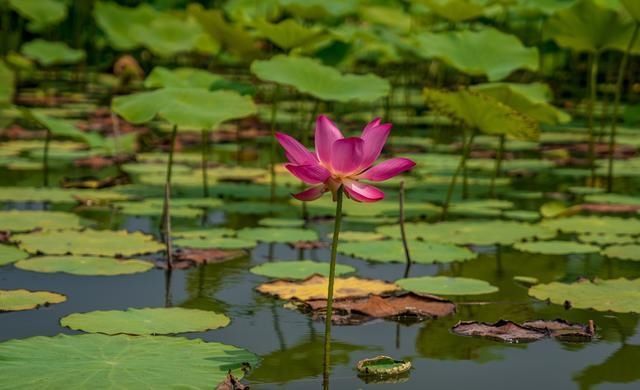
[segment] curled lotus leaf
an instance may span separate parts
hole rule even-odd
[[[306,279],[316,274],[328,277],[330,269],[329,263],[318,262],[309,260],[300,260],[298,261],[284,261],[270,262],[259,265],[250,269],[252,273],[272,278],[287,279]],[[335,271],[336,276],[354,272],[355,268],[346,265],[336,264]]]
[[[460,321],[452,328],[452,332],[459,335],[466,336],[482,337],[498,341],[513,343],[530,342],[537,341],[546,337],[545,333],[525,327],[511,321],[501,320],[492,324],[473,321]]]
[[[601,249],[597,246],[587,244],[568,241],[553,240],[551,241],[523,242],[514,244],[513,248],[524,252],[554,255],[580,254],[597,253]]]
[[[319,275],[315,275],[302,281],[281,281],[281,280],[265,283],[257,287],[257,291],[267,294],[272,295],[285,300],[297,299],[303,301],[314,299],[327,299],[328,278]],[[396,285],[385,281],[364,279],[353,277],[347,278],[336,278],[334,282],[334,299],[366,296],[370,294],[380,294],[394,292],[400,288]]]
[[[19,289],[17,290],[0,290],[0,312],[5,311],[18,311],[34,309],[44,305],[59,303],[66,301],[66,297],[64,295],[52,292],[42,291],[31,291],[23,289]]]
[[[54,229],[77,228],[82,227],[80,217],[74,214],[56,211],[8,210],[10,211],[0,211],[0,231],[24,232],[36,229]]]
[[[602,252],[603,255],[608,257],[613,258],[624,260],[640,261],[640,244],[632,244],[630,245],[612,245],[604,249]]]
[[[374,358],[360,360],[357,364],[357,370],[361,375],[372,376],[393,376],[400,375],[409,371],[412,366],[410,361],[396,360],[390,357],[381,355]]]
[[[540,225],[546,228],[560,231],[564,233],[581,233],[633,235],[640,233],[640,219],[632,218],[625,218],[602,216],[571,216],[569,217],[541,221]]]
[[[396,283],[405,290],[420,294],[453,295],[470,295],[487,294],[497,292],[498,288],[482,280],[460,277],[434,276],[425,276],[421,277],[398,279]]]
[[[114,258],[90,256],[42,256],[18,261],[15,265],[17,268],[29,271],[48,273],[52,273],[61,272],[76,275],[102,275],[106,276],[130,274],[149,271],[154,266],[150,262],[139,260],[122,260]]]
[[[68,254],[77,255],[118,256],[128,256],[146,253],[154,253],[164,249],[163,245],[155,240],[152,236],[137,232],[98,230],[87,229],[80,231],[74,230],[40,231],[12,236],[12,240],[18,242],[19,247],[30,253],[40,253],[48,255],[64,255]]]
[[[406,262],[406,257],[403,244],[400,240],[379,240],[375,241],[347,242],[342,244],[338,248],[339,252],[367,260],[381,262]],[[413,262],[426,264],[437,263],[449,263],[457,261],[465,261],[473,259],[477,257],[475,253],[466,248],[456,246],[451,244],[426,242],[422,241],[410,241],[408,244],[411,256]]]
[[[150,308],[119,310],[95,311],[84,313],[74,313],[60,319],[61,325],[75,330],[79,330],[90,333],[143,335],[172,334],[190,332],[201,332],[226,326],[231,322],[227,316],[210,311],[203,310],[172,307],[173,308]]]
[[[570,284],[556,282],[535,285],[529,289],[529,295],[541,300],[548,300],[554,304],[563,305],[580,309],[593,309],[599,311],[609,311],[621,313],[640,313],[640,279],[631,280],[623,278],[605,280],[597,279],[593,281],[582,279]]]
[[[25,259],[30,255],[25,252],[14,246],[0,244],[0,266],[1,266]]]
[[[73,388],[103,388],[107,383],[110,387],[129,388],[209,388],[224,380],[229,371],[239,378],[243,375],[242,367],[256,365],[258,357],[243,349],[219,343],[179,337],[87,334],[69,335],[60,334],[52,337],[41,336],[7,341],[0,344],[0,360],[12,363],[0,365],[0,377],[17,388],[31,388],[45,382],[50,387]],[[34,371],[36,365],[39,369]]]

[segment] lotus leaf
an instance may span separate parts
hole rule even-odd
[[[319,239],[318,235],[315,231],[296,228],[283,228],[275,227],[271,228],[267,227],[258,227],[256,228],[245,228],[238,231],[237,236],[241,239],[258,241],[263,242],[275,242],[290,243],[300,241],[315,241]]]
[[[378,233],[374,232],[356,231],[341,231],[339,237],[340,241],[357,241],[355,242],[372,241],[381,240],[385,238],[385,235]],[[330,240],[332,237],[332,233],[329,236]]]
[[[218,249],[245,249],[255,247],[258,243],[254,240],[243,239],[228,237],[212,237],[207,239],[199,238],[183,238],[174,240],[174,244],[181,247],[201,249],[217,248]]]
[[[0,244],[0,266],[12,263],[16,261],[25,259],[30,255],[14,246]]]
[[[285,281],[275,281],[266,283],[256,287],[259,292],[276,296],[281,299],[287,300],[296,299],[303,301],[314,299],[327,299],[328,279],[322,276],[316,275],[302,281],[295,282]],[[380,294],[393,292],[399,289],[397,285],[379,280],[372,280],[351,277],[347,278],[335,278],[334,285],[334,299],[353,297],[367,296],[370,294]]]
[[[262,36],[266,37],[270,41],[274,43],[279,47],[285,50],[289,50],[312,43],[324,37],[326,35],[320,27],[307,27],[301,24],[294,19],[286,19],[278,23],[270,23],[263,20],[259,20],[255,22],[254,26]]]
[[[28,28],[29,30],[34,32],[42,30],[47,27],[57,24],[65,19],[67,15],[66,3],[55,0],[9,0],[8,2],[11,8],[15,10],[19,14],[30,21]]]
[[[172,70],[159,66],[155,66],[144,82],[145,87],[150,88],[199,88],[208,90],[216,82],[222,80],[222,76],[217,75],[202,69],[194,68],[177,68]]]
[[[471,0],[419,0],[419,2],[427,5],[430,10],[437,15],[450,21],[456,23],[481,17],[484,13],[485,9],[483,5]]]
[[[135,201],[119,202],[114,205],[122,214],[138,216],[160,216],[163,212],[163,199],[146,199],[142,201]],[[204,213],[203,210],[187,206],[177,205],[172,199],[171,204],[171,216],[177,218],[196,218],[200,216]]]
[[[230,237],[235,236],[236,232],[235,230],[227,228],[211,228],[207,229],[192,230],[173,232],[174,237],[179,238],[196,238],[205,240],[226,237]]]
[[[104,231],[86,229],[81,231],[71,230],[47,231],[39,231],[27,234],[14,235],[11,239],[19,243],[19,247],[31,253],[42,253],[48,255],[64,255],[68,254],[77,255],[118,256],[128,256],[146,253],[154,253],[165,248],[151,236],[140,232],[114,231],[102,230]]]
[[[424,32],[415,36],[415,54],[424,59],[439,59],[461,71],[470,75],[479,76],[486,75],[490,81],[497,81],[505,78],[518,69],[527,69],[533,71],[538,69],[539,54],[536,48],[526,48],[516,36],[504,33],[492,28],[486,28],[479,31],[472,31],[468,30],[460,31],[434,33],[430,32]]]
[[[55,211],[37,211],[25,210],[23,211],[13,210],[7,211],[0,211],[0,231],[6,231],[19,232],[28,231],[36,229],[52,229],[81,228],[81,219],[77,216],[70,213]]]
[[[640,22],[640,5],[637,1],[631,0],[620,0],[620,2],[633,18],[636,22]]]
[[[62,334],[52,337],[35,337],[8,341],[0,344],[0,359],[5,363],[0,368],[0,374],[4,380],[19,388],[32,388],[44,383],[53,388],[100,388],[104,386],[126,388],[180,388],[211,388],[223,381],[230,369],[235,376],[241,377],[243,364],[255,365],[258,359],[254,354],[233,346],[196,339],[161,336],[139,336],[119,335],[111,336],[99,334],[67,335]],[[39,369],[34,371],[36,365]]]
[[[455,295],[472,295],[487,294],[497,292],[498,288],[482,280],[459,277],[433,276],[422,276],[424,277],[408,278],[397,280],[396,283],[405,290],[420,294]]]
[[[83,256],[44,256],[18,261],[15,265],[17,268],[29,271],[48,273],[52,273],[61,272],[76,275],[106,275],[104,276],[131,274],[136,273],[145,272],[153,268],[153,264],[149,262],[140,260],[123,260],[105,257]]]
[[[628,244],[636,242],[636,238],[626,235],[622,235],[602,233],[585,233],[581,234],[577,237],[579,241],[591,244],[599,245],[604,246],[604,245],[619,244]]]
[[[321,275],[327,277],[329,276],[329,263],[325,263],[308,260],[301,260],[299,261],[281,261],[265,263],[250,269],[252,273],[272,278],[285,279],[305,279],[315,274]],[[338,276],[356,271],[353,267],[336,263],[335,273]]]
[[[94,17],[99,27],[105,32],[112,47],[119,50],[130,50],[136,48],[139,44],[134,29],[138,26],[147,24],[157,17],[158,13],[149,4],[142,4],[135,8],[124,7],[114,2],[108,1],[97,1],[94,7]]]
[[[581,254],[592,253],[596,253],[600,251],[599,247],[594,245],[584,244],[568,241],[561,241],[556,240],[552,241],[544,241],[517,243],[512,246],[516,249],[525,252],[553,255]]]
[[[131,26],[133,36],[134,36],[139,44],[147,48],[154,54],[163,57],[170,57],[179,53],[193,51],[197,49],[206,52],[217,52],[217,46],[213,41],[205,42],[199,41],[202,37],[206,36],[203,29],[199,23],[191,18],[185,19],[180,18],[172,14],[166,14],[162,13],[155,17],[148,23]]]
[[[51,117],[42,110],[31,109],[27,112],[27,116],[33,119],[48,130],[55,136],[73,139],[84,142],[92,147],[97,147],[102,146],[104,142],[100,136],[95,133],[84,132],[75,127],[70,121]]]
[[[502,135],[507,135],[513,138],[526,140],[537,139],[539,135],[538,125],[532,120],[510,107],[487,95],[472,91],[463,89],[453,92],[440,91],[435,89],[425,88],[423,94],[428,105],[433,109],[448,116],[464,122],[469,126],[485,134]]]
[[[304,227],[305,221],[301,219],[296,219],[274,218],[264,218],[258,221],[258,225],[269,227],[285,227],[289,228],[294,227]]]
[[[83,50],[73,49],[63,42],[55,42],[43,40],[38,38],[22,45],[21,50],[22,54],[29,58],[35,60],[44,66],[48,66],[62,64],[72,64],[80,62],[85,58],[85,54]]]
[[[0,290],[0,312],[5,311],[18,311],[34,309],[44,305],[59,303],[66,301],[66,296],[57,293],[44,291],[30,291],[22,289],[18,290]]]
[[[200,129],[209,129],[217,127],[223,122],[255,114],[255,107],[250,97],[244,97],[235,92],[229,91],[216,91],[212,92],[195,88],[164,88],[153,91],[143,92],[114,98],[112,104],[113,111],[132,123],[146,123],[158,115],[174,125]]]
[[[378,241],[354,242],[341,243],[338,248],[339,252],[352,256],[368,260],[382,262],[406,262],[404,248],[400,240],[380,240]],[[475,258],[477,255],[468,249],[449,244],[425,242],[421,241],[412,241],[408,243],[410,251],[412,262],[427,264],[436,263],[449,263],[459,261],[467,261]]]
[[[584,201],[592,203],[603,203],[610,204],[625,205],[640,206],[640,197],[634,196],[625,195],[609,193],[606,194],[602,193],[592,194],[585,196]]]
[[[565,233],[581,233],[634,235],[640,233],[640,220],[632,218],[627,219],[616,217],[582,216],[571,216],[563,218],[547,220],[542,221],[540,225],[548,229],[558,230]]]
[[[201,332],[227,326],[231,320],[225,315],[209,311],[173,307],[175,308],[144,308],[140,309],[130,308],[126,310],[95,311],[84,313],[74,313],[60,319],[61,325],[75,330],[79,330],[90,333],[142,335],[172,334],[190,332]]]
[[[580,309],[593,309],[599,311],[609,311],[623,313],[633,312],[640,313],[640,279],[629,280],[624,278],[601,280],[597,279],[593,281],[583,280],[570,284],[555,282],[547,284],[539,284],[529,289],[529,295],[541,300],[550,300],[553,304],[566,305]]]
[[[296,88],[299,92],[307,93],[322,100],[345,102],[356,100],[366,102],[371,102],[390,94],[390,82],[372,74],[362,75],[342,74],[337,70],[310,58],[277,55],[266,61],[254,61],[251,66],[251,72],[262,80],[290,86]]]
[[[631,245],[613,245],[606,248],[602,252],[603,255],[609,257],[623,260],[627,260],[640,261],[640,245],[636,244]]]
[[[0,107],[6,105],[11,104],[15,90],[15,76],[13,72],[6,64],[3,60],[0,60]]]
[[[517,275],[513,277],[514,282],[515,281],[526,285],[534,285],[538,283],[540,283],[539,282],[538,278],[527,276],[523,276]]]

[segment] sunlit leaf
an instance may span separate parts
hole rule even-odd
[[[145,272],[153,268],[153,264],[149,262],[140,260],[122,260],[114,258],[87,256],[42,256],[25,260],[21,260],[15,263],[16,268],[34,272],[53,273],[59,272],[77,275],[102,275],[106,276],[132,274],[141,272]]]
[[[160,66],[155,66],[144,82],[145,87],[150,88],[161,88],[165,87],[186,88],[196,88],[209,89],[216,82],[222,79],[223,77],[202,69],[185,67],[170,69]]]
[[[274,295],[284,300],[296,299],[304,301],[312,299],[327,299],[328,278],[316,275],[299,282],[283,281],[276,281],[263,284],[257,287],[257,291],[267,294]],[[399,289],[395,284],[377,280],[362,279],[354,277],[347,278],[335,278],[334,285],[334,299],[364,296],[371,294],[381,294],[395,291]]]
[[[309,260],[301,260],[299,261],[281,261],[264,263],[250,269],[252,273],[272,278],[285,279],[305,279],[315,274],[321,275],[327,277],[329,276],[329,263],[318,262]],[[350,266],[340,264],[336,264],[335,272],[336,276],[354,272],[354,268]]]
[[[396,281],[399,286],[406,290],[419,294],[454,295],[470,295],[487,294],[497,292],[498,288],[482,280],[459,277],[433,276],[425,276],[420,277],[400,279]]]
[[[45,305],[59,303],[66,301],[66,296],[56,293],[44,291],[30,291],[22,289],[18,290],[0,290],[0,312],[5,311],[17,311],[34,309]],[[0,358],[2,358],[2,354],[0,352]]]

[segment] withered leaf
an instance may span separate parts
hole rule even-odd
[[[226,377],[224,381],[219,384],[216,388],[216,390],[248,390],[251,388],[243,384],[229,372]]]
[[[257,287],[257,291],[267,294],[273,295],[286,300],[297,299],[302,301],[306,301],[314,299],[326,299],[328,287],[328,278],[318,275],[314,275],[302,281],[292,281],[278,280],[271,282],[265,283]],[[393,292],[400,289],[397,285],[379,280],[375,280],[363,279],[355,277],[347,278],[335,278],[334,283],[334,299],[354,297],[363,297],[372,294],[379,294]]]
[[[539,340],[546,337],[545,332],[522,326],[514,322],[506,320],[500,320],[492,324],[473,321],[459,321],[451,330],[456,334],[466,336],[472,336],[488,338],[494,340],[512,343],[531,342]]]
[[[328,246],[328,243],[320,241],[298,241],[291,244],[291,246],[295,249],[314,249],[323,248]]]
[[[175,254],[175,259],[178,261],[189,261],[198,264],[205,264],[218,263],[236,259],[245,255],[247,253],[242,250],[224,250],[213,248],[208,248],[206,249],[182,249]]]
[[[595,331],[595,327],[591,319],[587,325],[581,324],[570,323],[562,319],[557,319],[550,321],[545,320],[527,321],[522,324],[524,327],[531,328],[542,331],[559,340],[566,341],[590,341],[594,337]]]

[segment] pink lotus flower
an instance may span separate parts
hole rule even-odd
[[[325,115],[320,115],[317,120],[315,134],[315,153],[308,150],[300,143],[293,138],[283,133],[277,133],[276,138],[285,150],[286,157],[290,161],[285,166],[291,173],[304,182],[313,186],[293,196],[297,199],[304,201],[310,201],[320,198],[326,191],[332,191],[335,200],[337,190],[342,186],[349,198],[359,202],[375,202],[384,198],[384,192],[373,186],[360,181],[365,180],[378,182],[387,180],[415,166],[414,161],[404,158],[393,158],[376,165],[372,165],[380,155],[391,129],[392,124],[381,124],[379,117],[366,125],[360,137],[344,137],[338,128]]]

